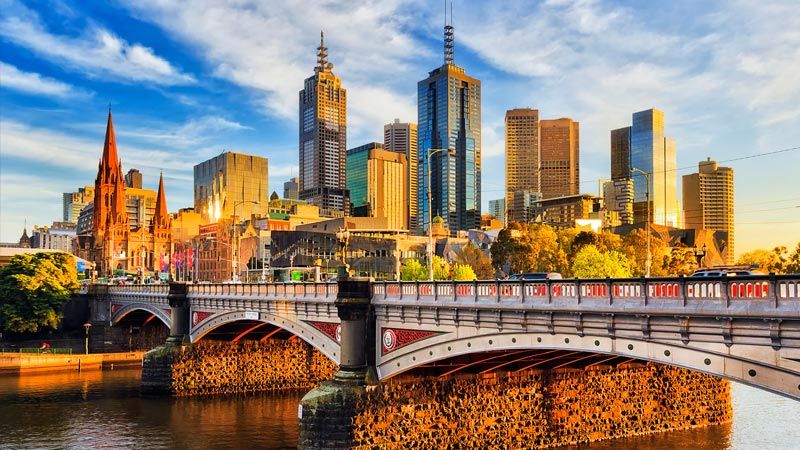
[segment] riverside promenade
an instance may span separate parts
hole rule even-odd
[[[46,354],[24,353],[0,353],[0,375],[7,374],[20,374],[38,372],[76,370],[94,370],[113,367],[142,365],[143,351],[132,351],[134,352],[116,353],[70,354]]]

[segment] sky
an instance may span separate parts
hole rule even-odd
[[[282,194],[282,184],[298,171],[298,94],[306,77],[313,75],[320,30],[324,30],[330,60],[348,92],[348,148],[382,139],[383,125],[396,118],[416,123],[416,83],[442,63],[443,2],[421,0],[317,1],[197,0],[186,4],[164,0],[88,2],[64,0],[30,1],[0,0],[0,241],[17,241],[25,224],[48,225],[62,216],[62,194],[93,183],[102,149],[108,107],[112,108],[123,171],[136,167],[143,173],[145,186],[155,190],[160,170],[164,173],[169,210],[192,206],[192,166],[229,149],[269,158],[269,188]],[[482,82],[482,203],[504,196],[504,113],[513,107],[537,107],[542,118],[570,117],[579,122],[581,192],[597,194],[599,182],[610,174],[609,130],[630,125],[632,112],[657,107],[665,112],[666,134],[677,141],[678,177],[696,170],[697,162],[709,157],[735,169],[736,252],[800,242],[800,20],[796,0],[710,1],[679,0],[664,2],[582,0],[482,1],[454,0],[455,62]]]

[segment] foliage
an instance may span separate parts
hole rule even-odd
[[[455,263],[453,266],[453,273],[452,278],[456,281],[471,281],[477,279],[476,273],[470,265]]]
[[[32,254],[23,254],[14,256],[8,265],[0,269],[0,330],[8,332],[36,332],[43,328],[57,329],[61,319],[63,307],[77,291],[79,287],[74,257],[66,253],[47,252]]]
[[[647,232],[642,228],[632,230],[629,234],[622,237],[619,251],[625,255],[631,262],[632,275],[637,277],[646,275],[647,236]],[[658,237],[651,235],[651,240],[650,244],[651,252],[651,276],[668,276],[671,274],[667,270],[670,253],[667,243]]]
[[[428,279],[428,271],[426,267],[421,264],[417,259],[406,259],[401,266],[400,277],[402,281],[424,281]]]
[[[518,224],[511,224],[508,228],[501,230],[496,241],[493,245],[491,251],[493,266],[507,274],[527,272],[563,272],[569,269],[568,255],[559,243],[559,237],[555,229],[547,225],[533,224],[522,225]]]
[[[459,264],[470,266],[477,278],[478,279],[485,280],[494,279],[495,272],[492,266],[492,259],[471,242],[468,242],[457,257],[455,262]]]
[[[736,264],[757,266],[760,271],[767,273],[783,274],[787,273],[791,274],[796,273],[800,273],[800,244],[799,242],[791,254],[786,247],[782,246],[775,247],[772,251],[761,249],[755,250],[741,255]]]
[[[433,256],[433,272],[435,280],[451,280],[451,269],[450,265],[444,258],[437,256]]]
[[[664,273],[669,276],[686,276],[690,275],[698,268],[697,261],[693,249],[686,247],[676,247],[671,250],[669,257],[667,259],[663,268]]]
[[[604,252],[600,252],[596,246],[592,244],[586,244],[578,251],[572,264],[572,272],[575,277],[584,278],[603,278],[607,277],[618,278],[631,277],[630,262],[627,257],[619,252],[612,250]]]

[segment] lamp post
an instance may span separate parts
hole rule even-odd
[[[347,247],[350,236],[350,231],[346,228],[341,228],[336,232],[336,236],[341,250],[342,256],[343,267],[337,278],[344,278],[349,277],[349,266],[346,260]]]
[[[651,245],[650,214],[650,173],[646,172],[632,166],[630,170],[632,174],[637,172],[645,176],[646,180],[646,233],[647,245],[645,276],[650,278],[651,260]]]
[[[704,243],[701,249],[699,250],[695,247],[694,254],[695,258],[697,259],[697,263],[699,268],[703,268],[704,267],[703,260],[707,253],[707,245]]]
[[[434,148],[428,150],[427,156],[427,185],[428,217],[429,221],[428,230],[428,251],[427,253],[429,278],[432,282],[434,280],[433,263],[433,259],[432,261],[434,251],[433,247],[432,226],[433,215],[431,183],[431,157],[438,152],[446,151],[450,154],[452,154],[451,150],[443,148],[433,149]]]
[[[92,325],[88,322],[82,325],[84,326],[85,330],[85,354],[89,355],[89,331]]]
[[[238,229],[236,221],[236,207],[242,204],[251,203],[257,205],[261,204],[257,201],[247,200],[241,200],[243,201],[234,202],[233,213],[233,225],[234,233],[233,238],[235,242],[234,253],[233,258],[233,266],[232,281],[238,281],[238,277],[239,269],[238,271],[239,253],[239,244]],[[233,248],[233,243],[231,245]]]

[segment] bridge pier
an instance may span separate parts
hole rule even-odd
[[[190,343],[189,337],[190,311],[190,302],[187,296],[188,290],[188,285],[184,283],[170,283],[168,297],[171,320],[170,332],[165,344],[149,351],[144,354],[141,384],[142,392],[146,394],[175,394],[172,380],[172,367],[177,353],[182,352]]]
[[[300,432],[298,448],[349,448],[355,443],[353,432],[353,420],[359,414],[358,403],[366,391],[368,384],[377,384],[374,368],[374,340],[374,320],[374,315],[371,309],[371,283],[369,279],[351,278],[346,277],[339,280],[336,305],[341,324],[341,347],[340,368],[331,380],[325,382],[305,395],[301,401],[299,409],[300,423]]]

